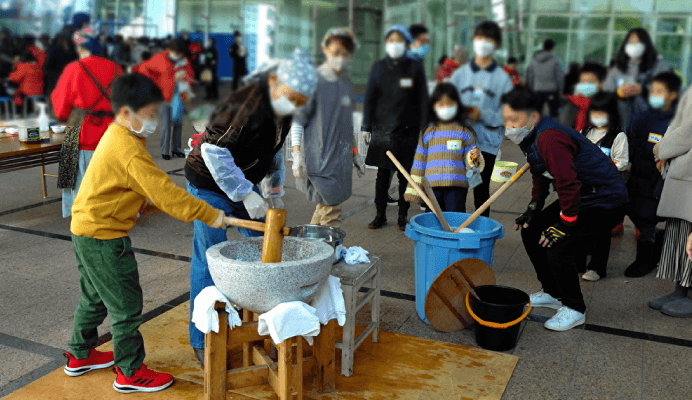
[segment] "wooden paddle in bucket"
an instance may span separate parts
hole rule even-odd
[[[468,227],[472,223],[487,209],[516,181],[527,171],[528,171],[530,167],[529,163],[526,163],[510,180],[506,182],[479,208],[465,221],[453,232],[458,233],[463,229]]]
[[[430,196],[435,199],[435,203],[433,203],[426,193],[413,179],[406,170],[400,163],[396,158],[390,150],[386,152],[387,155],[411,185],[418,193],[421,198],[428,206],[433,212],[439,221],[443,229],[448,232],[452,232],[453,230],[444,217],[437,202],[435,196]],[[437,204],[437,207],[434,206]]]

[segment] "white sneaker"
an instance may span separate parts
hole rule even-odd
[[[542,307],[554,309],[558,309],[563,306],[560,300],[556,299],[542,290],[538,292],[530,295],[530,300],[533,307]]]
[[[558,331],[565,331],[585,323],[585,314],[579,312],[563,305],[558,311],[554,317],[545,322],[544,327],[551,330]]]
[[[582,275],[582,279],[586,280],[587,281],[596,281],[600,280],[600,276],[599,275],[596,271],[592,270],[588,270],[587,272]]]

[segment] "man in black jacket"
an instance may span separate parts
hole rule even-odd
[[[246,48],[243,44],[243,38],[240,31],[234,31],[234,43],[229,48],[229,55],[233,62],[233,77],[232,90],[235,91],[239,86],[242,79],[247,73],[247,63],[246,65],[247,53]]]

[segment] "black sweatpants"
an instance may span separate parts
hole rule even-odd
[[[490,197],[489,191],[493,169],[495,164],[496,156],[490,153],[482,152],[482,155],[485,161],[485,168],[481,174],[482,182],[480,185],[473,189],[474,195],[474,205],[476,209],[480,208]],[[482,213],[482,216],[489,217],[490,215],[490,207]]]
[[[554,118],[558,116],[559,111],[560,101],[559,92],[536,92],[541,98],[544,105],[547,103],[549,110],[549,116]]]
[[[386,211],[388,195],[392,175],[395,172],[386,168],[378,168],[376,179],[376,184],[375,203],[378,216],[379,215],[384,215]],[[408,182],[401,172],[398,172],[399,188],[399,200],[398,198],[399,212],[399,216],[406,216],[410,205],[404,198],[404,195]]]
[[[586,252],[595,240],[600,240],[616,226],[623,219],[625,212],[625,205],[613,209],[593,208],[583,209],[578,215],[577,222],[569,236],[562,242],[549,247],[542,247],[539,243],[542,232],[559,221],[561,209],[558,200],[543,210],[535,217],[530,226],[521,232],[524,246],[545,292],[558,299],[566,306],[584,314],[586,308],[581,291],[577,271],[585,266],[586,260]],[[607,260],[609,254],[598,254],[599,258]],[[610,250],[608,245],[607,252]]]

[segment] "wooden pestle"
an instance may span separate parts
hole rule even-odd
[[[433,211],[435,215],[436,215],[444,230],[448,232],[452,232],[453,230],[446,220],[432,188],[429,182],[424,175],[421,182],[426,193],[433,205],[434,206]]]
[[[451,232],[452,230],[442,214],[438,214],[432,202],[428,197],[423,189],[414,181],[410,175],[406,170],[396,158],[391,151],[387,151],[386,154],[392,161],[406,179],[417,192],[421,198],[428,206],[432,210],[434,214],[438,219],[442,226],[443,230]]]
[[[284,231],[287,212],[282,209],[268,209],[266,216],[266,220],[264,234],[264,238],[262,250],[262,257],[261,261],[264,263],[276,263],[281,262],[282,255]]]
[[[530,167],[529,163],[526,163],[510,180],[505,183],[479,208],[465,221],[453,232],[458,233],[463,229],[467,227],[474,221],[495,201],[517,180],[527,171],[528,171]]]
[[[266,227],[266,223],[241,219],[233,218],[228,218],[226,219],[230,226],[249,229],[262,232],[265,232]],[[283,227],[282,232],[283,236],[288,236],[292,230],[289,227]],[[274,209],[269,209],[267,213],[267,220],[271,210],[276,210]]]
[[[232,226],[259,231],[264,233],[264,237],[261,262],[266,263],[274,263],[281,262],[282,251],[283,247],[283,237],[289,235],[291,231],[290,227],[285,227],[286,217],[286,210],[269,208],[267,212],[264,223],[233,218],[227,218],[226,220],[230,226]]]

